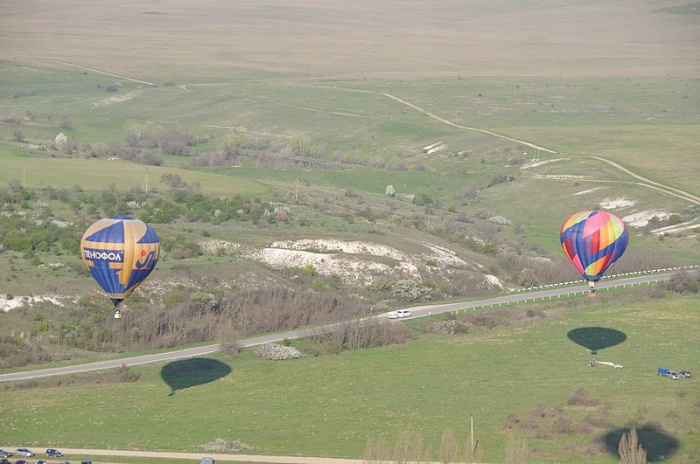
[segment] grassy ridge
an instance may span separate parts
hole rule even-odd
[[[143,375],[136,383],[104,385],[67,385],[61,388],[4,391],[0,403],[6,426],[2,441],[32,445],[49,443],[66,446],[192,451],[215,438],[238,439],[269,454],[361,457],[367,437],[385,437],[391,444],[402,430],[414,430],[437,453],[442,432],[449,427],[466,440],[470,416],[474,417],[482,461],[502,462],[508,422],[527,441],[531,458],[542,463],[567,454],[573,462],[617,462],[600,442],[605,435],[623,427],[655,427],[656,438],[665,437],[670,462],[687,462],[700,454],[698,396],[694,378],[673,381],[655,376],[657,366],[696,370],[700,337],[696,332],[698,298],[671,297],[645,302],[638,302],[634,292],[612,292],[568,311],[565,316],[545,319],[533,325],[474,329],[469,334],[448,336],[423,335],[405,346],[348,353],[333,357],[307,358],[292,362],[265,363],[246,350],[238,360],[220,359],[232,372],[203,385],[195,379],[179,383],[190,387],[172,391],[161,375],[162,365],[134,369]],[[572,329],[600,326],[623,333],[627,338],[620,344],[599,347],[597,356],[589,352],[592,345],[566,337]],[[567,404],[581,386],[600,404],[581,406]],[[620,363],[625,369],[614,370],[606,366],[585,367],[592,358]],[[577,433],[562,430],[561,420],[570,420]],[[565,308],[551,304],[534,309],[558,312]],[[543,416],[532,419],[536,410],[545,411]],[[661,445],[647,444],[657,454]]]

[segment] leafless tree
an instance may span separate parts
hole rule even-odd
[[[363,463],[366,464],[380,464],[386,461],[389,457],[389,450],[386,441],[382,438],[374,440],[369,436],[367,442],[365,449]]]
[[[506,456],[506,464],[525,464],[527,456],[527,448],[525,442],[522,438],[516,438],[514,433],[511,431],[508,435],[505,452]]]
[[[458,452],[458,444],[456,438],[455,433],[453,429],[448,429],[443,432],[441,440],[440,451],[440,462],[445,464],[449,464],[455,462],[457,458]]]
[[[415,434],[409,430],[405,430],[398,437],[394,453],[394,464],[416,464],[421,462],[424,457],[423,454],[423,437],[419,434]]]
[[[623,435],[619,444],[618,449],[622,464],[648,464],[646,452],[641,444],[638,443],[638,435],[636,428],[632,428],[630,432]]]

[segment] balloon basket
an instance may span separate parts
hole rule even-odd
[[[115,310],[114,317],[114,319],[122,319],[122,315],[120,310]]]
[[[596,292],[594,285],[595,284],[594,281],[588,281],[589,287],[588,292],[589,290],[589,297],[594,297],[595,295],[595,290]]]

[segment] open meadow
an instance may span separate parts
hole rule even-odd
[[[35,446],[55,445],[75,448],[195,451],[218,438],[240,442],[263,454],[361,458],[368,440],[384,440],[392,451],[403,432],[420,441],[433,459],[438,460],[443,432],[453,430],[462,454],[470,436],[470,418],[474,418],[478,462],[504,462],[509,436],[526,440],[528,462],[560,462],[565,454],[569,463],[617,463],[617,444],[622,433],[637,427],[651,461],[691,463],[700,457],[700,398],[695,378],[674,380],[656,376],[657,367],[698,370],[697,297],[670,296],[648,300],[648,289],[602,292],[595,301],[583,296],[565,301],[500,309],[495,326],[473,325],[467,334],[441,335],[425,332],[432,320],[415,320],[407,323],[415,338],[404,345],[285,361],[264,361],[247,348],[235,360],[224,356],[212,357],[206,365],[193,359],[128,369],[141,377],[125,384],[109,373],[50,379],[2,386],[3,442]],[[623,365],[618,370],[606,365],[586,366],[593,359]]]
[[[32,364],[71,363],[192,343],[224,342],[262,332],[293,329],[298,321],[317,325],[411,305],[475,297],[581,278],[562,253],[558,235],[563,221],[578,210],[599,209],[615,213],[627,223],[630,245],[613,270],[617,273],[700,264],[700,3],[691,1],[523,0],[358,1],[152,0],[145,2],[50,0],[4,0],[0,17],[0,372],[30,368]],[[522,438],[532,462],[614,463],[621,432],[638,427],[653,461],[688,463],[700,461],[700,398],[693,379],[670,380],[654,375],[658,366],[698,371],[697,299],[692,288],[684,295],[650,291],[613,292],[585,302],[517,308],[537,323],[472,327],[468,333],[448,336],[424,332],[427,320],[405,323],[417,336],[406,344],[277,363],[262,361],[247,349],[237,358],[214,356],[216,379],[171,391],[162,365],[137,368],[136,382],[115,382],[108,372],[46,385],[1,385],[0,412],[7,421],[0,442],[96,448],[191,451],[218,438],[243,441],[263,454],[362,458],[368,438],[392,446],[407,432],[438,460],[443,432],[453,429],[463,449],[474,416],[481,462],[502,462]],[[132,316],[114,325],[109,304],[84,269],[76,246],[84,229],[98,218],[116,214],[143,218],[158,233],[165,252],[154,273],[125,303]],[[595,354],[566,335],[581,327],[625,336]],[[624,369],[585,366],[593,358],[624,364]],[[408,282],[415,293],[399,291]]]

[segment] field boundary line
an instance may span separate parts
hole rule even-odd
[[[100,74],[118,78],[121,79],[144,84],[155,87],[159,86],[158,84],[129,77],[108,72],[88,67],[66,62],[56,60],[48,59],[45,60],[49,62],[66,66],[70,66]]]

